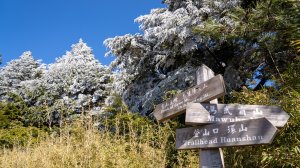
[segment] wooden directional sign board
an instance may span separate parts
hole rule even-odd
[[[277,131],[277,128],[272,125],[267,119],[263,118],[257,118],[259,119],[248,120],[231,123],[226,123],[212,124],[194,127],[184,128],[176,130],[176,149],[186,149],[209,148],[214,148],[236,146],[252,145],[265,144],[270,144],[274,138]]]
[[[154,114],[155,118],[159,121],[163,121],[170,118],[177,116],[185,112],[187,102],[206,102],[212,100],[221,96],[225,94],[225,87],[223,77],[220,75],[218,75],[208,80],[185,91],[181,93],[175,97],[160,104],[155,107]]]
[[[234,122],[264,117],[270,121],[274,126],[279,127],[283,127],[288,120],[290,116],[278,106],[274,106],[252,105],[228,104],[219,104],[189,103],[186,108],[186,124],[193,125],[198,124],[217,123],[221,123]]]

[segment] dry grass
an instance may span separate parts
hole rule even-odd
[[[38,144],[25,147],[15,147],[12,149],[4,149],[0,150],[0,168],[35,168],[80,167],[114,168],[116,167],[121,168],[125,167],[130,168],[150,167],[161,168],[166,167],[166,165],[173,167],[198,167],[197,160],[197,154],[194,152],[179,152],[174,156],[176,163],[170,163],[168,149],[170,134],[167,133],[170,128],[166,127],[160,127],[153,129],[152,127],[146,126],[142,129],[137,130],[130,122],[122,125],[122,128],[119,123],[116,125],[114,133],[107,130],[99,131],[89,124],[87,126],[81,122],[77,122],[61,130],[61,136],[50,137]]]

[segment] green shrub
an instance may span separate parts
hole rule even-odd
[[[234,92],[231,101],[232,103],[251,104],[274,105],[279,106],[291,116],[285,127],[280,129],[272,144],[269,145],[259,146],[227,148],[225,150],[225,159],[226,165],[230,165],[233,167],[298,167],[300,164],[300,101],[299,83],[300,79],[300,60],[295,60],[290,66],[287,71],[282,74],[284,82],[281,82],[280,89],[278,90],[271,88],[266,88],[259,91],[254,91],[245,89],[241,92]]]
[[[23,114],[24,112],[24,107],[19,105],[18,103],[7,103],[1,102],[0,105],[0,129],[3,128],[10,128],[16,126],[23,126],[24,118]]]
[[[11,148],[15,146],[19,146],[23,147],[29,145],[38,143],[39,141],[44,139],[47,135],[48,134],[44,131],[40,129],[33,127],[14,127],[16,128],[8,129],[0,129],[0,146],[2,147]]]
[[[179,151],[175,149],[175,132],[176,128],[184,127],[184,117],[180,116],[166,122],[162,123],[158,123],[150,118],[145,116],[142,116],[137,113],[131,113],[120,97],[116,96],[115,97],[114,103],[110,106],[106,108],[107,112],[112,114],[114,114],[104,120],[105,124],[107,130],[111,131],[113,135],[125,138],[126,141],[133,141],[150,144],[151,147],[163,151],[165,156],[166,162],[165,167],[198,167],[198,151]],[[177,91],[170,91],[173,93],[167,94],[169,98],[177,93]]]

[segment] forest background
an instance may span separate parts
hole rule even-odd
[[[156,122],[152,115],[154,106],[195,84],[195,70],[204,63],[217,74],[223,74],[228,92],[219,102],[228,103],[275,105],[282,107],[291,117],[288,123],[279,133],[271,145],[239,148],[224,148],[226,165],[233,167],[299,167],[300,145],[300,82],[300,59],[299,55],[300,41],[299,26],[300,20],[299,11],[300,3],[296,0],[164,0],[165,8],[153,9],[150,14],[138,17],[135,21],[140,24],[141,33],[114,37],[103,41],[109,50],[107,54],[115,56],[114,61],[108,66],[102,65],[95,57],[91,48],[82,40],[71,46],[71,50],[48,66],[34,59],[30,51],[24,52],[19,59],[10,61],[0,69],[0,144],[2,148],[0,152],[0,167],[161,167],[198,167],[198,151],[175,151],[174,146],[174,130],[183,126],[181,117],[163,124]]]

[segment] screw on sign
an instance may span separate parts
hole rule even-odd
[[[228,104],[216,104],[194,103],[188,103],[186,111],[186,124],[194,125],[196,124],[217,123],[221,123],[234,122],[252,119],[260,118],[264,117],[270,121],[274,126],[279,127],[283,127],[287,122],[290,116],[278,106],[274,106],[252,105]]]

